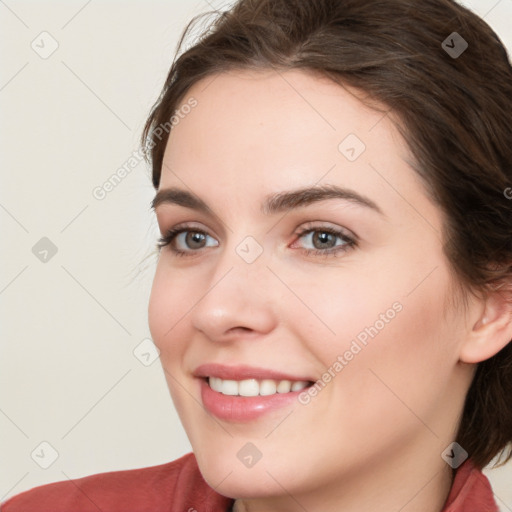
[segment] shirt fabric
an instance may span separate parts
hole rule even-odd
[[[0,505],[0,512],[230,512],[235,500],[220,495],[207,484],[200,473],[194,453],[189,453],[169,463],[145,468],[108,472],[39,486],[12,497]],[[499,512],[488,478],[467,459],[456,471],[452,486],[442,512]]]

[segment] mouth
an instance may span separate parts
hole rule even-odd
[[[270,412],[275,411],[294,404],[302,391],[313,385],[315,381],[308,376],[294,376],[275,370],[245,366],[230,366],[215,364],[208,364],[198,367],[193,375],[200,380],[201,397],[204,407],[212,414],[222,420],[240,423],[253,421]]]

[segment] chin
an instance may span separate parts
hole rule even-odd
[[[282,489],[269,474],[267,469],[276,480],[286,485],[287,477],[279,477],[279,469],[274,470],[265,465],[261,461],[251,468],[246,467],[234,456],[225,452],[207,453],[194,451],[200,471],[205,481],[217,492],[227,497],[234,498],[252,498],[265,497],[282,494]]]

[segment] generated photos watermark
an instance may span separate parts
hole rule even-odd
[[[153,148],[156,144],[154,137],[161,141],[165,133],[169,134],[171,129],[179,124],[181,120],[185,118],[199,102],[193,97],[190,97],[171,117],[169,121],[161,124],[154,129],[152,134],[153,138],[147,141],[146,148],[140,148],[131,154],[121,167],[120,167],[102,184],[93,188],[92,193],[93,197],[100,201],[104,200],[108,194],[114,190],[144,158],[145,151]]]
[[[378,319],[370,326],[363,328],[351,342],[350,346],[342,355],[338,355],[336,359],[315,383],[298,395],[298,401],[303,405],[308,405],[314,397],[318,395],[349,363],[358,354],[366,347],[370,339],[375,338],[403,309],[403,305],[397,301],[389,308],[385,312],[380,314]]]

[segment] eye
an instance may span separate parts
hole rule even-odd
[[[328,256],[334,254],[347,251],[357,245],[354,235],[349,235],[344,231],[325,226],[303,228],[297,235],[298,239],[304,238],[313,244],[313,249],[307,248],[302,251],[307,255]],[[209,246],[218,246],[218,243],[210,244],[205,244],[208,238],[214,239],[204,231],[185,226],[181,227],[178,226],[169,230],[159,239],[157,244],[160,250],[168,245],[170,249],[175,256],[192,256],[199,252],[199,250]],[[337,238],[341,243],[336,244]]]
[[[176,256],[188,256],[200,249],[207,247],[204,243],[206,239],[209,235],[205,232],[201,230],[184,227],[177,227],[167,231],[158,241],[157,246],[161,249],[167,245]],[[184,250],[176,247],[176,243],[188,246],[189,250]]]
[[[313,249],[308,248],[304,249],[305,255],[314,255],[327,256],[346,251],[356,246],[356,242],[355,237],[349,235],[344,231],[325,226],[319,226],[306,228],[300,231],[297,235],[299,239],[304,239],[313,245]],[[338,238],[342,243],[335,244]]]

